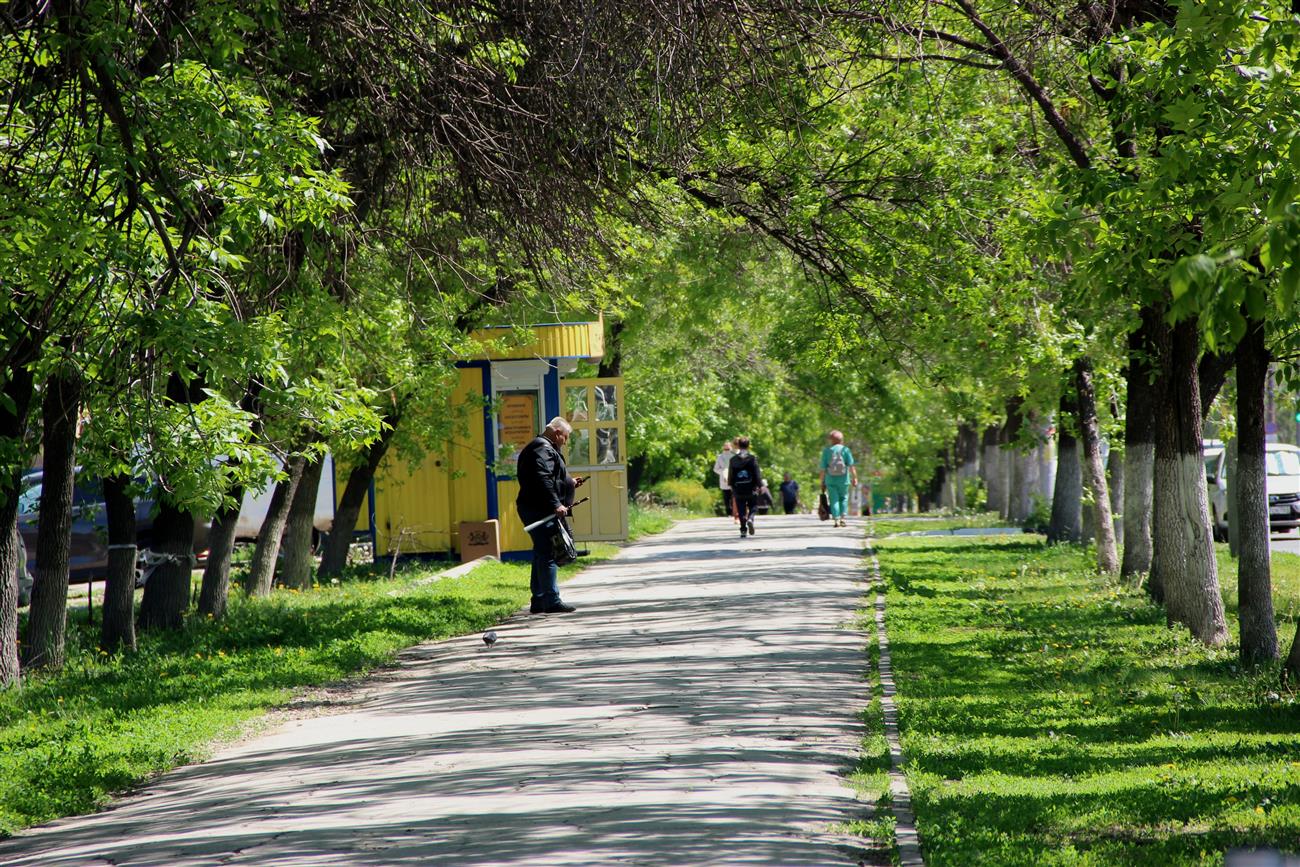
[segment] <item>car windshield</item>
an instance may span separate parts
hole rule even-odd
[[[1272,476],[1300,476],[1300,453],[1289,451],[1269,451],[1266,456],[1267,475]]]
[[[29,486],[19,497],[19,508],[18,510],[20,514],[28,514],[36,512],[39,507],[42,489],[42,484],[38,482]]]

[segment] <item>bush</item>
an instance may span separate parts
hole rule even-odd
[[[983,480],[977,477],[973,477],[963,480],[965,509],[972,512],[983,512],[987,506],[987,492]]]
[[[1042,534],[1046,534],[1051,524],[1051,514],[1052,504],[1050,500],[1034,492],[1031,496],[1031,504],[1030,513],[1021,526],[1027,531]]]
[[[686,510],[694,514],[707,515],[713,514],[721,501],[720,494],[715,490],[711,490],[697,481],[677,479],[659,482],[650,489],[651,494],[660,503],[667,506],[675,506]]]

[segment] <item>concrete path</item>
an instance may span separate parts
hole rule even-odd
[[[862,863],[859,841],[836,834],[835,824],[871,815],[840,777],[858,757],[865,694],[863,636],[852,627],[864,593],[861,526],[837,531],[809,516],[760,517],[757,538],[742,542],[729,519],[692,521],[631,547],[565,586],[565,597],[581,609],[574,615],[518,616],[497,629],[500,642],[488,650],[477,635],[415,648],[390,670],[336,693],[326,712],[300,714],[272,731],[222,751],[207,763],[180,769],[102,813],[45,826],[0,844],[0,865],[458,865],[827,865]]]

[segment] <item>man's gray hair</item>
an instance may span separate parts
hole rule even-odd
[[[560,432],[566,434],[571,434],[572,430],[572,425],[566,419],[561,416],[557,416],[550,420],[546,426],[546,430]]]

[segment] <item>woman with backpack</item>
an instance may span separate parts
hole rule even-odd
[[[831,430],[828,435],[829,445],[823,449],[820,462],[822,491],[827,494],[834,527],[843,527],[847,525],[845,519],[848,512],[848,495],[850,483],[856,487],[858,482],[855,460],[850,450],[843,444],[844,436],[839,430]]]

